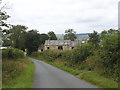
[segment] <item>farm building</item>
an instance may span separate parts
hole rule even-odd
[[[79,45],[81,45],[81,41],[77,41],[65,40],[47,40],[45,41],[44,50],[52,49],[52,50],[56,49],[63,50],[71,50],[75,48]]]

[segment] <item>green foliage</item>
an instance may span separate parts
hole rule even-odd
[[[2,51],[2,58],[4,59],[8,59],[6,58],[10,59],[14,59],[23,58],[24,56],[24,52],[21,50],[14,48],[8,48],[3,50]]]
[[[3,13],[0,9],[0,30],[2,30],[2,27],[5,27],[3,26],[8,27],[8,23],[7,25],[5,21],[11,16],[7,15],[8,14],[4,11]]]
[[[65,30],[66,35],[65,33],[64,38],[64,40],[69,40],[73,41],[78,38],[76,37],[75,33],[77,33],[72,29],[67,29],[69,30]]]
[[[40,33],[39,35],[38,31],[34,30],[30,30],[32,31],[27,32],[26,41],[26,47],[28,51],[29,56],[32,52],[34,52],[38,51],[38,48],[40,44]]]
[[[35,67],[33,62],[27,58],[22,58],[24,59],[18,59],[14,61],[12,60],[7,59],[3,60],[2,65],[3,69],[2,67],[2,87],[5,88],[32,88],[32,85],[34,77],[34,73]]]
[[[89,35],[89,41],[87,41],[93,45],[93,47],[97,48],[99,46],[100,38],[97,32],[95,31],[92,33],[87,35]]]
[[[83,64],[83,68],[88,70],[89,71],[94,71],[100,74],[103,73],[104,68],[103,65],[101,58],[98,52],[100,51],[96,51],[95,50],[94,55],[87,57],[87,58],[84,63],[81,64],[81,67]],[[85,64],[85,68],[84,66]]]
[[[42,54],[47,60],[52,61],[53,61],[57,58],[61,57],[61,55],[62,51],[58,50],[47,50],[43,52],[42,53]]]
[[[33,57],[37,57],[42,54],[39,52],[34,52],[30,55]]]
[[[93,50],[91,45],[89,43],[87,44],[83,44],[83,45],[78,47],[78,48],[74,50],[73,54],[73,58],[75,58],[72,60],[76,62],[74,63],[80,63],[84,61],[84,59],[85,61],[87,57],[93,54]]]
[[[15,48],[22,49],[20,50],[25,50],[25,43],[26,33],[27,27],[22,25],[11,25],[13,26],[9,29],[5,29],[4,31],[5,35],[4,33],[5,38],[3,40],[3,45],[6,46],[11,46]]]
[[[95,32],[89,35],[91,39],[90,39],[88,43],[85,43],[72,50],[61,51],[57,50],[47,50],[40,53],[42,54],[37,54],[36,52],[34,56],[40,56],[44,57],[47,61],[51,62],[55,62],[57,58],[58,60],[61,59],[65,62],[64,64],[65,66],[74,67],[78,69],[83,70],[93,71],[98,74],[104,77],[106,77],[110,79],[113,79],[118,82],[118,76],[120,75],[119,68],[120,58],[119,60],[120,53],[120,49],[119,45],[120,39],[120,32],[113,31],[111,31],[115,33],[108,33],[108,31],[103,31],[101,35],[101,37],[94,31]],[[100,43],[98,45],[99,40],[100,39]]]
[[[49,39],[52,40],[57,40],[57,38],[54,32],[53,31],[49,31],[51,32],[48,32]]]
[[[40,43],[43,44],[46,42],[44,41],[49,39],[49,36],[46,34],[40,34]]]
[[[104,70],[104,74],[107,76],[111,76],[112,73],[113,74],[115,75],[112,75],[112,78],[117,78],[118,76],[118,72],[119,74],[118,70],[119,58],[118,57],[120,54],[119,55],[120,49],[118,47],[118,34],[114,33],[113,34],[109,34],[105,35],[103,39],[102,40],[102,44],[100,52],[100,56],[102,59],[103,64],[105,68]]]

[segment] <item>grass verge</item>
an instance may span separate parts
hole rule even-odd
[[[34,79],[34,73],[35,67],[33,62],[27,58],[23,58],[25,59],[15,60],[17,61],[7,60],[3,61],[4,63],[3,62],[4,66],[3,64],[4,67],[3,66],[4,70],[3,68],[3,79],[2,88],[32,88],[32,84]],[[13,63],[14,65],[16,67],[13,67]],[[6,65],[7,68],[4,68]]]
[[[84,73],[78,78],[83,79],[93,84],[103,88],[118,88],[118,83],[113,80],[111,80],[99,75],[98,73],[92,72],[88,72]]]

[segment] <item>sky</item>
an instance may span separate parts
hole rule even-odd
[[[3,3],[1,4],[7,3],[9,9],[6,10],[7,12],[11,17],[12,18],[9,18],[7,22],[14,25],[20,24],[18,25],[23,25],[27,26],[29,30],[33,29],[37,29],[40,33],[46,33],[50,31],[54,31],[57,34],[64,34],[65,30],[69,29],[73,29],[78,33],[92,33],[94,29],[95,30],[98,32],[100,32],[104,30],[108,30],[112,28],[115,29],[119,28],[118,27],[118,1],[120,0],[3,0]]]

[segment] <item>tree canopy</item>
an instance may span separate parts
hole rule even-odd
[[[49,39],[52,40],[57,40],[57,38],[54,32],[53,31],[49,31],[51,32],[48,32]]]
[[[38,51],[38,48],[40,44],[40,35],[37,30],[29,30],[31,31],[27,32],[26,41],[26,47],[28,51],[28,54],[32,54],[30,53],[34,52]]]
[[[87,35],[89,35],[89,41],[87,42],[91,43],[96,49],[98,46],[100,41],[100,37],[97,32],[98,31],[93,31],[93,33]]]
[[[64,40],[69,40],[73,41],[78,38],[76,37],[75,33],[77,33],[72,29],[67,29],[69,30],[65,30],[66,35],[65,33],[64,38]]]

